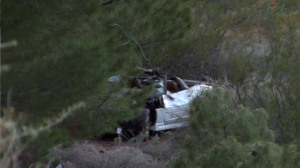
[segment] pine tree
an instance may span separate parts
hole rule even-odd
[[[78,138],[88,138],[113,130],[119,120],[129,120],[138,114],[137,109],[143,105],[143,101],[136,105],[132,105],[132,99],[137,97],[142,100],[147,93],[129,93],[121,98],[112,98],[111,93],[119,93],[126,85],[127,79],[132,75],[139,73],[135,68],[143,63],[148,67],[156,66],[151,64],[151,55],[155,49],[157,54],[166,49],[174,42],[182,37],[191,25],[190,12],[184,1],[176,1],[168,2],[148,0],[144,1],[122,0],[103,5],[101,1],[92,0],[87,2],[74,0],[45,2],[41,1],[7,1],[2,10],[4,16],[1,20],[3,33],[1,40],[5,42],[12,39],[17,39],[19,46],[15,48],[9,48],[3,52],[2,61],[12,67],[10,72],[2,76],[5,80],[2,86],[4,92],[2,96],[6,96],[10,86],[13,90],[13,96],[12,101],[22,119],[19,125],[37,125],[41,123],[47,118],[54,116],[59,112],[61,108],[83,99],[87,104],[87,108],[80,111],[64,124],[71,125],[75,122],[80,125],[75,131]],[[58,143],[66,140],[67,132],[61,134],[61,129],[55,129],[41,136],[43,140],[49,142],[37,143],[41,151],[47,153],[47,147],[54,143]],[[120,84],[111,84],[107,82],[108,77],[120,74],[125,75],[125,80]],[[145,48],[142,44],[148,43],[161,37],[164,42],[158,47],[153,47],[144,52]],[[33,142],[42,142],[40,139]]]

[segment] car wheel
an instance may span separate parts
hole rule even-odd
[[[140,117],[140,125],[141,123],[139,130],[139,135],[140,133],[142,137],[143,135],[147,141],[151,136],[153,131],[151,129],[150,131],[151,123],[149,115],[150,111],[147,109],[143,109],[142,113]]]
[[[150,127],[151,127],[150,118],[148,115],[145,121],[143,130],[143,134],[145,137],[147,141],[151,136],[151,132]]]

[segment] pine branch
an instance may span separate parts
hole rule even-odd
[[[128,36],[128,32],[127,34],[124,29],[118,24],[112,24],[109,26],[118,26],[129,39],[130,37],[131,41],[132,41],[138,46],[144,58],[150,67],[152,67],[149,61],[145,55],[142,48],[139,43],[135,40],[129,35]]]
[[[108,5],[114,2],[115,1],[119,1],[117,0],[110,0],[108,1],[102,3],[103,7],[104,5]]]
[[[158,9],[154,12],[151,14],[153,15],[157,14],[161,9],[162,11],[163,7],[165,7],[168,3],[170,1],[165,1],[159,9]]]

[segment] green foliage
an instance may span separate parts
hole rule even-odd
[[[38,139],[48,139],[47,141],[43,141],[43,145],[39,146],[37,146],[33,144],[28,147],[27,146],[27,150],[33,150],[35,151],[34,155],[38,158],[36,159],[44,159],[43,157],[49,153],[49,146],[52,146],[53,144],[57,144],[61,143],[66,147],[70,146],[73,143],[69,137],[64,136],[69,133],[66,130],[62,131],[62,130],[57,128],[53,128],[53,129],[45,131],[38,135]],[[28,140],[26,140],[26,142],[31,142]],[[28,139],[32,137],[27,138]],[[52,138],[49,138],[50,137]]]
[[[193,135],[187,142],[188,156],[176,163],[176,167],[251,167],[255,166],[276,167],[296,167],[298,146],[293,146],[293,142],[300,137],[299,128],[300,116],[298,112],[300,99],[299,74],[299,16],[297,12],[299,5],[297,0],[259,1],[221,1],[217,2],[207,1],[146,1],[120,0],[108,5],[102,6],[100,1],[93,0],[88,2],[69,0],[60,2],[24,1],[7,1],[1,12],[6,16],[1,19],[2,43],[1,48],[17,44],[5,42],[18,39],[18,48],[8,48],[2,52],[2,61],[12,70],[2,75],[3,81],[1,87],[4,96],[11,86],[13,90],[12,102],[21,118],[19,125],[29,125],[36,126],[46,123],[45,119],[55,116],[59,113],[61,108],[83,99],[87,104],[86,108],[76,113],[57,128],[43,134],[41,138],[35,139],[40,154],[54,143],[69,142],[65,129],[72,130],[76,138],[87,138],[113,131],[119,120],[129,120],[138,114],[138,110],[151,88],[146,88],[144,92],[123,91],[129,77],[137,73],[136,67],[141,65],[166,67],[168,71],[184,77],[206,75],[230,82],[235,93],[218,90],[206,94],[204,99],[196,99],[192,104],[191,110],[192,118],[191,127]],[[122,73],[125,79],[119,84],[111,84],[107,82],[108,77]],[[234,93],[235,97],[235,105],[230,102]],[[287,145],[283,146],[274,143],[279,141]],[[2,66],[1,73],[9,68]],[[138,100],[138,104],[132,104],[133,99]],[[257,151],[258,155],[254,157],[252,151]],[[204,63],[209,66],[203,68]]]
[[[51,128],[64,120],[72,113],[76,110],[84,107],[84,103],[80,103],[76,104],[61,112],[61,114],[52,119],[47,121],[44,125],[40,125],[37,127],[23,127],[21,130],[18,124],[19,119],[12,119],[12,115],[15,111],[14,112],[14,108],[9,109],[0,109],[4,114],[1,115],[0,120],[1,139],[0,146],[0,153],[1,157],[0,161],[1,167],[5,168],[14,167],[18,167],[21,165],[20,161],[20,157],[24,156],[23,153],[26,148],[30,148],[34,151],[33,155],[39,155],[36,157],[40,157],[44,154],[47,154],[47,150],[46,145],[41,145],[43,146],[37,149],[37,144],[33,144],[36,146],[27,146],[31,140],[38,138],[36,137],[45,138],[49,138],[48,132],[52,133],[52,136],[55,136],[55,143],[62,141],[57,137],[57,133],[61,133],[61,129],[53,134],[53,130],[49,131]],[[33,165],[32,160],[26,160],[28,164]],[[52,143],[54,142],[44,140],[42,143]],[[43,163],[39,163],[40,167],[44,167]],[[49,158],[42,158],[46,159],[46,163]],[[22,166],[25,165],[23,161]],[[39,167],[38,165],[34,167]]]
[[[174,13],[185,11],[174,2],[173,4],[156,12],[163,12],[150,17],[150,16],[161,4],[157,2],[147,1],[141,3],[134,1],[121,1],[113,5],[101,6],[98,1],[93,1],[86,3],[73,1],[55,2],[46,5],[39,2],[30,1],[28,2],[21,2],[17,6],[17,2],[9,2],[3,12],[7,14],[14,12],[16,14],[10,16],[4,24],[4,29],[6,33],[3,37],[4,42],[8,38],[17,36],[20,45],[19,50],[14,50],[10,49],[3,52],[4,56],[3,61],[16,67],[15,71],[5,76],[7,80],[3,86],[6,91],[9,86],[13,86],[16,91],[16,100],[24,108],[34,114],[36,110],[43,111],[43,116],[51,116],[53,110],[71,102],[78,100],[85,100],[102,94],[110,84],[107,83],[107,77],[131,70],[140,64],[143,57],[139,48],[137,51],[137,45],[133,42],[123,46],[118,46],[130,40],[140,43],[141,39],[149,40],[142,35],[151,33],[151,38],[164,36],[160,33],[170,30],[171,26],[166,25]],[[180,21],[173,21],[174,24],[181,25],[184,23],[189,23],[189,20],[185,20],[187,13],[184,16],[176,18]],[[96,5],[98,10],[91,14],[85,12],[95,8]],[[18,20],[22,18],[22,22],[16,24],[7,21]],[[175,36],[174,33],[180,33],[185,31],[174,31],[169,32],[170,36]],[[24,36],[18,36],[17,33],[27,32]],[[32,115],[30,119],[33,120],[33,117],[38,117],[38,115]],[[17,15],[16,13],[26,13],[26,15]],[[150,29],[143,28],[144,25],[148,25]],[[167,35],[166,38],[172,38]],[[32,11],[27,13],[24,11]]]
[[[107,82],[108,77],[122,73],[126,78],[136,73],[135,67],[139,66],[148,58],[152,62],[151,56],[156,52],[166,51],[172,42],[182,37],[191,25],[190,13],[184,2],[175,1],[169,2],[147,0],[142,2],[130,0],[117,1],[109,5],[102,6],[101,1],[94,0],[87,2],[72,0],[60,2],[56,1],[51,2],[29,1],[8,1],[2,11],[6,17],[1,21],[3,33],[1,40],[5,42],[13,38],[18,39],[18,49],[8,49],[2,52],[4,56],[1,61],[12,66],[11,71],[2,77],[6,79],[1,88],[6,92],[11,86],[13,90],[13,97],[12,101],[18,111],[22,111],[22,119],[19,124],[36,126],[42,123],[44,119],[56,115],[62,107],[80,100],[85,100],[87,108],[78,112],[60,126],[75,131],[76,138],[88,138],[113,130],[119,120],[128,120],[137,115],[137,105],[131,105],[133,98],[139,99],[141,108],[142,101],[147,93],[140,95],[129,93],[118,99],[114,98],[106,100],[106,96],[113,93],[119,93],[125,85],[126,80],[120,85],[113,85]],[[54,142],[69,139],[65,137],[61,137],[63,133],[54,132],[43,135],[43,139],[37,139],[38,145],[42,149]],[[162,40],[157,47],[151,47],[144,52],[141,46],[158,39]],[[46,139],[50,143],[40,143]],[[56,137],[50,134],[58,135]]]
[[[208,92],[203,99],[195,99],[191,106],[191,114],[196,122],[192,122],[191,127],[197,132],[209,133],[213,137],[207,136],[213,139],[206,139],[207,143],[217,143],[216,141],[223,140],[221,139],[233,136],[237,139],[242,142],[261,141],[274,141],[274,134],[267,126],[268,117],[268,113],[263,109],[259,109],[252,113],[250,110],[242,106],[238,106],[235,110],[230,107],[230,102],[233,96],[232,92],[226,91],[224,94],[221,89],[217,89],[213,92]],[[213,103],[216,106],[212,106]],[[202,136],[201,134],[198,135]]]
[[[235,139],[230,138],[223,141],[218,145],[207,151],[196,161],[197,165],[202,165],[199,167],[225,167],[223,168],[230,167],[265,167],[269,168],[274,167],[274,168],[289,167],[299,167],[296,159],[298,153],[296,149],[290,149],[294,146],[290,146],[286,148],[278,145],[274,143],[266,142],[257,142],[244,144],[240,143]],[[289,154],[284,152],[284,150],[288,150],[292,153]],[[284,159],[289,158],[289,161]],[[257,155],[254,153],[257,152]]]
[[[208,92],[196,99],[192,102],[190,111],[192,116],[191,127],[192,134],[186,139],[185,143],[186,153],[183,158],[177,159],[174,164],[174,167],[225,167],[223,168],[235,167],[299,167],[299,155],[300,149],[297,145],[293,144],[282,146],[275,143],[275,133],[267,126],[268,118],[268,113],[263,109],[252,111],[242,106],[235,107],[231,103],[232,98],[233,95],[231,91],[225,91],[218,88]]]
[[[176,160],[175,167],[299,167],[299,145],[298,140],[300,136],[299,129],[299,89],[299,51],[298,47],[299,43],[299,17],[298,11],[299,5],[296,0],[279,1],[234,1],[224,1],[216,3],[194,2],[195,12],[194,36],[188,46],[195,56],[179,55],[178,60],[184,60],[182,65],[177,65],[173,68],[186,66],[183,74],[192,76],[207,75],[222,82],[225,81],[228,86],[233,89],[232,93],[219,90],[209,93],[202,99],[196,99],[191,106],[192,121],[191,126],[192,135],[188,136],[185,145],[186,153],[184,158]],[[257,151],[258,155],[254,157],[252,151]],[[203,61],[208,66],[202,69]]]
[[[191,30],[193,34],[186,34],[185,39],[187,39],[172,45],[172,51],[169,56],[164,57],[164,62],[159,65],[167,67],[169,72],[180,76],[184,78],[193,78],[198,79],[203,75],[208,76],[220,82],[229,82],[230,87],[234,88],[237,95],[236,103],[240,104],[253,110],[259,108],[263,108],[267,110],[270,118],[269,121],[270,126],[278,133],[277,141],[279,140],[283,143],[288,143],[300,137],[299,131],[299,121],[300,117],[298,112],[299,106],[299,68],[296,66],[300,64],[298,47],[300,43],[299,38],[299,6],[298,1],[294,0],[282,1],[283,0],[251,1],[241,0],[243,1],[219,1],[218,3],[199,1],[192,1],[188,4],[193,6],[193,24]]]

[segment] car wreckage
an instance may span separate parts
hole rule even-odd
[[[189,104],[195,97],[200,96],[203,91],[211,90],[212,86],[209,85],[202,81],[188,80],[182,79],[176,76],[168,77],[162,73],[160,69],[141,69],[145,72],[141,75],[136,77],[132,77],[129,82],[129,88],[135,88],[142,89],[146,85],[154,85],[154,89],[146,99],[145,102],[145,106],[141,108],[141,110],[138,116],[132,120],[125,122],[121,122],[117,130],[117,134],[122,135],[126,135],[129,131],[133,135],[137,135],[143,133],[148,136],[151,136],[154,132],[173,129],[184,127],[188,126],[190,117],[189,112]],[[119,75],[117,76],[113,76],[108,79],[109,82],[120,82],[123,76]]]

